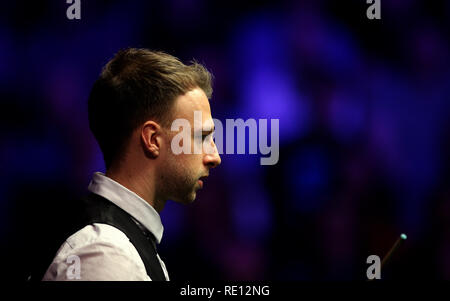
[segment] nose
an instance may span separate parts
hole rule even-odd
[[[221,159],[216,146],[214,143],[214,152],[211,154],[205,154],[204,160],[204,164],[208,166],[210,168],[214,168],[221,164]]]

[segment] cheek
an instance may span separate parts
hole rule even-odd
[[[166,164],[167,169],[166,172],[169,172],[175,175],[182,176],[186,174],[189,169],[189,159],[188,155],[180,154],[181,155],[176,155],[172,153],[171,152],[167,158]]]
[[[202,167],[202,155],[186,154],[182,154],[178,155],[174,155],[173,161],[171,163],[171,169],[174,174],[173,176],[179,179],[183,179],[184,182],[190,183],[198,178],[204,174]]]

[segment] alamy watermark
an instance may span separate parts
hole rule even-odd
[[[371,5],[367,8],[366,14],[367,18],[371,20],[376,19],[381,19],[381,5],[380,1],[382,0],[366,0],[366,3]]]
[[[81,263],[80,258],[76,255],[71,255],[67,257],[66,262],[68,265],[67,271],[66,272],[66,276],[68,280],[77,280],[81,279]]]
[[[81,18],[81,0],[66,0],[67,5],[68,4],[72,4],[67,8],[66,13],[66,17],[70,20],[75,20],[73,19],[80,20]]]
[[[371,265],[366,269],[366,275],[369,280],[377,279],[381,279],[381,268],[380,257],[376,255],[371,255],[367,257],[366,263]]]
[[[67,9],[66,11],[66,15],[67,19],[72,20],[80,20],[81,18],[81,0],[66,0],[66,4],[70,4]],[[366,3],[371,5],[367,8],[366,14],[367,18],[371,20],[376,19],[381,19],[381,5],[380,0],[366,0]]]
[[[217,119],[212,119],[213,123],[203,123],[201,111],[194,111],[194,138],[192,147],[192,132],[191,123],[185,119],[176,119],[172,122],[171,131],[178,131],[171,141],[171,149],[174,154],[178,155],[182,153],[187,154],[199,154],[204,153],[213,155],[216,151],[220,154],[235,154],[235,139],[236,141],[236,154],[246,154],[247,141],[248,139],[248,154],[258,154],[258,152],[266,157],[260,158],[260,165],[273,165],[277,163],[279,159],[279,119],[270,119],[270,146],[268,139],[268,119],[262,119],[257,120],[250,118],[245,121],[242,119],[226,119],[225,124],[225,128],[221,121]],[[249,134],[247,139],[246,129],[248,129]],[[226,141],[226,147],[224,151],[224,141]]]

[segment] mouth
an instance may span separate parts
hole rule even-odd
[[[197,183],[199,184],[200,188],[203,188],[203,181],[199,179]]]
[[[199,184],[200,188],[203,188],[203,180],[207,178],[209,176],[202,176],[202,178],[201,176],[197,182]]]

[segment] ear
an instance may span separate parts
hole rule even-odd
[[[147,121],[142,125],[140,136],[142,145],[144,148],[145,153],[149,155],[150,157],[155,158],[159,156],[161,148],[161,144],[162,140],[161,135],[161,126],[157,123],[153,121]]]

